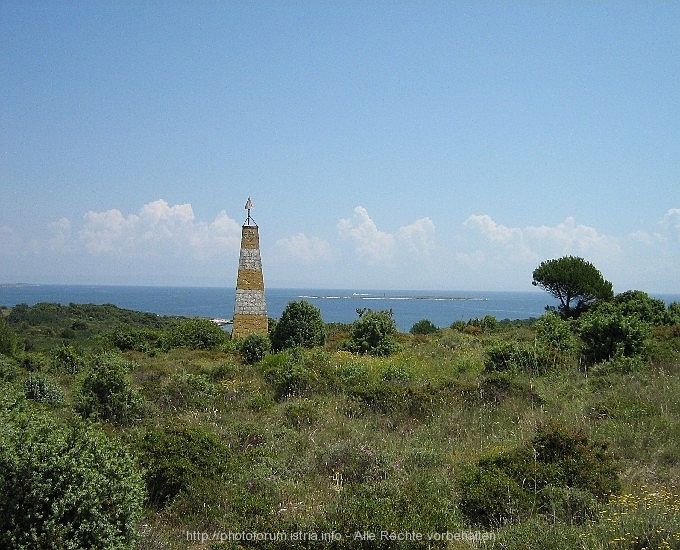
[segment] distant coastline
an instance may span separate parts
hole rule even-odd
[[[371,300],[421,300],[444,301],[459,301],[482,300],[487,300],[487,298],[464,296],[428,295],[414,295],[410,296],[404,295],[393,295],[385,294],[381,295],[365,293],[354,293],[350,295],[323,295],[319,294],[309,295],[300,295],[299,298],[304,299],[348,299]]]
[[[38,284],[34,283],[15,282],[13,283],[0,283],[0,288],[11,288],[32,287],[39,286]]]

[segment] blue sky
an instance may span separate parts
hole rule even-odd
[[[543,260],[570,254],[592,261],[619,292],[630,289],[680,294],[680,2],[650,2],[220,1],[31,2],[3,0],[0,13],[0,282],[232,286],[235,282],[245,201],[252,195],[267,287],[477,290],[531,290],[531,272]]]

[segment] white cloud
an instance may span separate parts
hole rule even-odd
[[[645,245],[650,246],[655,244],[659,242],[663,242],[665,239],[661,234],[657,233],[649,233],[643,230],[639,230],[630,234],[630,236],[633,240],[641,243]]]
[[[360,259],[369,264],[380,264],[391,263],[394,257],[395,237],[391,234],[379,230],[365,208],[358,205],[354,210],[354,216],[350,219],[341,219],[337,226],[338,233],[341,239],[349,240],[354,243],[356,251]]]
[[[85,222],[78,234],[86,250],[93,254],[109,253],[114,254],[134,252],[136,256],[173,253],[177,255],[193,254],[197,257],[204,258],[220,251],[229,250],[238,250],[240,241],[240,226],[223,211],[210,223],[196,220],[191,204],[170,205],[164,200],[160,199],[143,205],[138,214],[125,215],[117,209],[100,212],[91,211],[85,214]]]
[[[501,243],[509,243],[521,239],[521,231],[517,228],[509,228],[501,224],[496,223],[489,215],[471,215],[465,221],[463,225],[466,227],[476,229],[491,241]]]
[[[399,228],[397,235],[398,242],[403,245],[408,252],[416,256],[429,255],[433,250],[435,246],[435,227],[433,221],[428,217],[426,217],[415,221],[411,224]]]
[[[332,260],[333,256],[330,244],[325,240],[315,237],[309,237],[303,233],[299,233],[290,237],[279,239],[276,243],[277,253],[288,261],[310,264],[321,261],[328,262]]]
[[[680,208],[672,208],[667,211],[664,216],[660,224],[661,224],[662,228],[668,232],[670,238],[680,240]]]
[[[109,252],[123,248],[134,240],[134,230],[138,223],[139,217],[135,215],[124,216],[117,208],[102,212],[89,211],[85,215],[85,227],[78,233],[87,251],[94,254]]]
[[[520,261],[559,256],[570,254],[610,258],[620,255],[621,248],[616,238],[598,233],[595,228],[576,223],[573,217],[569,217],[555,226],[539,226],[509,227],[496,223],[489,215],[472,215],[464,223],[464,227],[472,230],[481,236],[485,242],[498,246],[505,254],[506,260]]]
[[[680,208],[673,208],[668,210],[657,224],[657,230],[650,232],[643,230],[635,231],[629,235],[633,240],[649,246],[655,245],[669,241],[680,241]]]
[[[163,198],[155,201],[145,204],[140,211],[140,217],[147,223],[153,226],[163,222],[172,223],[185,223],[193,221],[195,218],[191,204],[185,204],[170,206]]]

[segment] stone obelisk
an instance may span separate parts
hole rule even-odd
[[[268,324],[262,268],[259,245],[259,234],[257,225],[251,216],[252,202],[249,196],[245,208],[248,212],[248,216],[242,228],[242,235],[236,289],[232,333],[232,337],[238,338],[247,336],[252,333],[268,333]]]

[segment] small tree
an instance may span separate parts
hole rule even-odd
[[[254,364],[262,360],[266,353],[270,351],[271,345],[269,338],[266,334],[252,333],[245,337],[241,345],[241,354],[245,362],[249,364]]]
[[[422,319],[414,324],[411,328],[409,332],[415,335],[426,335],[436,333],[438,330],[437,326],[428,319]]]
[[[111,353],[105,353],[98,357],[95,363],[85,376],[80,387],[74,397],[74,406],[83,418],[95,418],[121,425],[129,423],[139,411],[140,405],[140,398],[132,387],[128,373],[132,369],[133,363]]]
[[[589,307],[595,300],[607,300],[613,297],[612,283],[605,280],[600,272],[594,265],[579,257],[568,256],[557,259],[544,261],[534,270],[532,285],[542,287],[560,301],[559,310],[564,317],[577,317]]]
[[[392,311],[384,311],[374,312],[369,310],[368,312],[362,313],[360,319],[354,322],[351,327],[348,340],[344,343],[344,348],[354,353],[367,354],[378,356],[388,356],[396,350],[397,346],[395,336],[397,332],[397,328],[392,316]]]
[[[311,348],[324,345],[326,340],[325,327],[319,309],[305,301],[294,301],[287,305],[270,335],[272,347],[274,351],[298,347]]]

